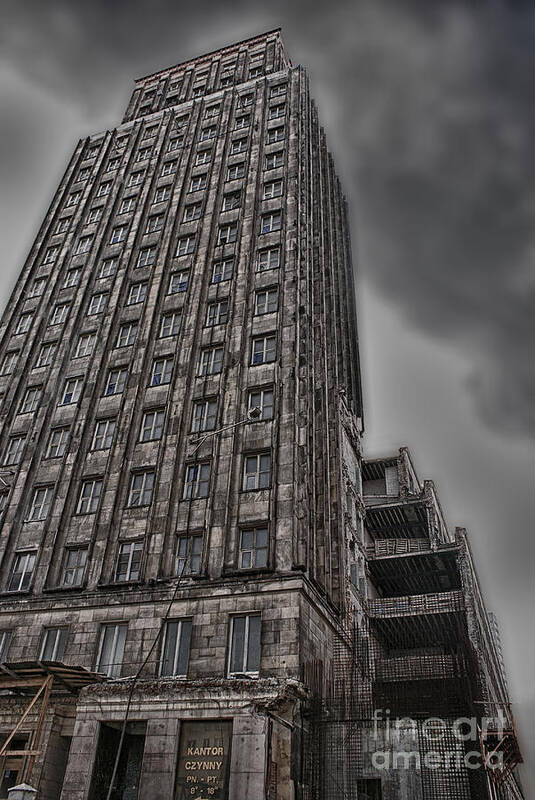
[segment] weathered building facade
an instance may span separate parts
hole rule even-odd
[[[120,749],[112,798],[252,800],[345,797],[349,798],[510,797],[511,769],[494,791],[487,770],[481,770],[486,790],[463,783],[465,794],[430,794],[412,769],[408,790],[396,771],[360,761],[347,769],[352,748],[325,721],[329,712],[366,735],[375,707],[392,696],[410,698],[416,717],[427,711],[416,703],[422,685],[431,696],[437,668],[452,666],[450,650],[466,632],[468,656],[481,659],[485,702],[504,703],[507,691],[463,534],[450,539],[431,485],[420,487],[405,454],[387,462],[361,462],[362,409],[355,303],[346,205],[302,67],[291,65],[277,30],[138,80],[121,126],[78,142],[1,322],[0,365],[1,422],[0,657],[10,681],[25,662],[62,663],[104,676],[71,697],[52,687],[39,753],[5,757],[1,799],[22,775],[38,787],[40,800],[105,800]],[[23,698],[9,694],[0,698],[0,728],[5,740],[24,707]],[[341,762],[339,779],[317,778],[316,765],[330,763],[329,736]],[[18,752],[31,751],[34,712],[18,730]],[[399,687],[406,670],[428,657],[417,685]],[[366,663],[357,679],[355,653],[366,650]],[[390,598],[410,597],[411,611]],[[464,678],[454,686],[458,695],[468,691]]]

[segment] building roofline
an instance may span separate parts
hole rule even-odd
[[[207,52],[193,58],[175,64],[140,77],[135,79],[135,84],[143,82],[160,74],[172,70],[203,60],[218,53],[224,53],[235,49],[245,44],[260,40],[272,34],[279,34],[285,53],[284,43],[282,39],[282,28],[278,27],[254,36],[241,40],[230,45]]]

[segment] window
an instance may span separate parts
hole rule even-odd
[[[64,218],[60,219],[59,218],[56,228],[54,232],[56,234],[61,234],[66,232],[69,230],[71,219],[69,218]]]
[[[252,365],[255,365],[274,362],[276,358],[276,339],[274,335],[255,338],[253,341],[252,352]]]
[[[286,107],[284,103],[282,104],[274,105],[269,108],[268,119],[272,120],[273,119],[277,119],[285,116],[286,111]]]
[[[232,279],[233,267],[233,259],[226,259],[216,262],[214,265],[212,280],[212,283],[217,283],[226,281]]]
[[[135,542],[124,542],[120,544],[119,549],[115,573],[115,582],[119,582],[134,581],[139,579],[141,561],[143,550],[143,541],[137,541]]]
[[[87,313],[88,316],[96,315],[103,312],[107,304],[108,294],[106,293],[100,293],[92,296],[89,305]]]
[[[177,168],[177,160],[171,160],[164,163],[162,167],[160,175],[163,177],[173,174]]]
[[[102,197],[108,195],[111,190],[112,181],[105,181],[105,182],[101,182],[97,190],[96,195],[98,197]]]
[[[287,91],[287,87],[286,84],[278,84],[270,88],[270,98],[285,96]]]
[[[197,155],[195,165],[198,166],[210,163],[212,156],[211,150],[206,149],[201,151]]]
[[[138,323],[126,323],[120,327],[116,346],[120,348],[121,347],[126,347],[132,345],[135,341],[137,335],[138,327]]]
[[[203,549],[203,533],[189,533],[187,534],[180,534],[177,538],[177,543],[175,563],[175,574],[179,577],[186,575],[200,574],[201,570],[201,561]]]
[[[84,254],[90,251],[93,238],[92,236],[84,236],[78,241],[77,246],[75,252],[76,255]]]
[[[214,347],[202,351],[200,357],[199,375],[203,376],[220,373],[222,369],[223,353],[223,347]]]
[[[165,625],[165,629],[164,642],[160,667],[160,676],[166,676],[187,677],[189,658],[192,624],[192,620],[168,620]]]
[[[192,96],[193,98],[197,98],[201,97],[204,93],[206,88],[204,84],[199,86],[194,86],[192,92]]]
[[[46,519],[50,510],[53,496],[53,487],[49,486],[35,489],[31,502],[28,517],[28,521],[41,521]]]
[[[177,335],[180,329],[181,323],[181,312],[172,312],[174,313],[165,314],[162,318],[160,333],[160,338],[165,338],[171,336]]]
[[[193,409],[192,432],[201,432],[214,430],[215,426],[217,406],[217,400],[203,400],[195,403]]]
[[[136,161],[142,161],[147,159],[151,157],[152,147],[148,146],[150,147],[144,147],[140,148],[136,156]]]
[[[229,659],[229,675],[238,674],[244,674],[257,675],[260,667],[261,639],[261,614],[250,614],[231,617]]]
[[[164,214],[158,214],[148,217],[145,233],[146,234],[154,233],[159,231],[163,228],[164,220]],[[155,254],[155,248],[150,248],[154,252]],[[143,249],[140,254],[144,252]]]
[[[49,437],[46,453],[46,458],[57,458],[62,457],[65,453],[67,448],[69,437],[69,427],[63,427],[61,428],[57,428],[52,430]]]
[[[226,211],[235,209],[240,207],[240,192],[234,192],[227,194],[223,197],[222,211]]]
[[[265,168],[268,170],[271,169],[282,167],[284,163],[284,154],[282,150],[277,152],[273,153],[266,156]]]
[[[202,203],[196,203],[187,205],[186,205],[184,209],[183,222],[188,222],[196,220],[201,217]]]
[[[59,247],[57,246],[46,249],[45,255],[43,261],[43,265],[51,264],[55,262],[57,258],[59,251]]]
[[[155,475],[154,471],[146,471],[132,475],[129,493],[128,502],[128,507],[138,507],[151,505]]]
[[[238,101],[238,106],[242,108],[248,107],[253,104],[254,100],[254,94],[245,94],[239,96]]]
[[[220,86],[221,88],[225,88],[231,86],[233,83],[233,75],[231,74],[226,74],[221,76],[220,81]]]
[[[214,117],[219,115],[220,111],[220,106],[218,105],[213,105],[207,107],[204,114],[205,118],[209,118]]]
[[[102,216],[102,207],[92,208],[88,213],[86,220],[86,224],[91,224],[98,223]]]
[[[95,513],[98,509],[99,502],[102,490],[103,483],[101,479],[83,481],[80,493],[76,514],[88,514]]]
[[[268,547],[268,531],[267,527],[255,527],[242,530],[240,534],[239,568],[243,569],[260,568],[267,566]]]
[[[119,166],[121,161],[121,159],[117,157],[118,158],[113,158],[109,159],[109,160],[106,167],[106,171],[109,172],[116,170]]]
[[[228,317],[228,300],[208,304],[205,325],[208,327],[212,327],[221,324],[226,324]]]
[[[100,673],[112,678],[120,677],[121,673],[126,637],[128,627],[127,623],[102,625],[102,629],[96,670]]]
[[[92,333],[84,334],[79,337],[75,354],[75,358],[83,357],[90,355],[93,351],[94,346],[96,339],[96,334]]]
[[[244,468],[243,489],[246,491],[259,490],[269,488],[271,475],[271,455],[267,453],[246,456],[244,460]]]
[[[42,296],[44,292],[46,285],[46,278],[35,279],[30,289],[28,295],[29,298],[34,298]]]
[[[179,239],[177,244],[177,248],[176,255],[178,257],[187,255],[193,253],[195,248],[195,236],[187,236]]]
[[[262,234],[277,231],[281,229],[281,212],[274,212],[269,214],[263,215],[261,219],[261,227],[260,231]]]
[[[114,275],[116,271],[118,263],[118,258],[110,258],[103,261],[98,277],[101,279],[110,277]]]
[[[172,294],[184,292],[187,290],[189,277],[189,271],[180,271],[182,272],[171,273],[168,294]]]
[[[264,315],[264,314],[276,312],[278,308],[278,289],[275,288],[259,291],[255,294],[255,315]]]
[[[76,287],[78,283],[81,275],[81,271],[78,267],[67,271],[63,285],[63,289],[71,288]]]
[[[26,439],[26,435],[20,435],[9,438],[7,448],[4,455],[3,464],[5,466],[17,465],[21,461]]]
[[[126,239],[127,230],[127,226],[123,225],[124,226],[118,226],[112,229],[110,240],[109,244],[116,244],[122,242]]]
[[[247,138],[240,138],[232,141],[230,148],[230,154],[233,155],[245,152],[247,148]]]
[[[77,586],[81,585],[83,580],[87,558],[88,551],[86,547],[68,548],[65,555],[61,583],[62,586]]]
[[[27,590],[29,588],[35,566],[36,552],[27,552],[25,553],[18,553],[15,557],[8,585],[8,591],[18,592]]]
[[[79,171],[77,178],[77,181],[83,181],[87,180],[91,172],[91,168],[84,168]]]
[[[140,250],[136,266],[138,269],[146,266],[150,266],[154,264],[156,257],[156,247],[148,247]],[[149,218],[149,223],[153,220],[160,220],[163,225],[163,215]],[[150,231],[149,230],[149,225],[146,232],[151,232],[161,228],[155,227]]]
[[[134,210],[136,205],[136,197],[132,196],[122,200],[119,210],[118,214],[123,214],[128,213]]]
[[[142,302],[146,299],[147,291],[147,283],[135,283],[130,286],[130,288],[126,303],[126,305],[132,305],[137,304]]]
[[[61,662],[64,657],[68,633],[68,628],[46,628],[39,657],[41,661],[56,661]]]
[[[25,334],[30,329],[33,316],[30,312],[27,314],[22,314],[19,318],[17,326],[15,330],[15,335]]]
[[[47,343],[42,346],[35,366],[38,368],[47,366],[51,363],[55,353],[57,345],[57,343]]]
[[[160,440],[162,438],[165,415],[164,410],[158,409],[145,412],[142,422],[140,436],[140,441],[143,442]]]
[[[140,170],[135,172],[130,175],[127,186],[131,187],[136,186],[141,184],[143,180],[144,174],[144,170]]]
[[[277,126],[279,127],[271,128],[267,133],[267,139],[266,137],[267,144],[272,144],[282,140],[285,138],[285,126]]]
[[[150,386],[155,386],[169,384],[171,380],[173,365],[173,358],[165,358],[161,359],[158,359],[154,361],[151,375]]]
[[[274,397],[272,389],[261,389],[251,391],[249,395],[248,408],[248,412],[255,408],[259,408],[261,410],[261,414],[258,420],[268,420],[273,418],[273,399]]]
[[[275,247],[273,248],[269,248],[259,251],[257,262],[257,270],[261,272],[271,269],[278,268],[280,265],[280,247]]]
[[[250,114],[245,114],[247,115],[242,115],[237,117],[235,121],[235,129],[242,129],[247,128],[250,124]]]
[[[174,137],[170,139],[167,150],[170,152],[176,151],[182,147],[184,142],[184,136],[180,136],[178,137]]]
[[[11,351],[7,352],[3,360],[0,374],[3,376],[11,374],[14,370],[16,363],[18,359],[19,351]]]
[[[210,476],[210,463],[206,463],[196,464],[187,466],[186,471],[186,478],[184,490],[184,499],[195,499],[208,497]]]
[[[41,398],[42,391],[41,387],[32,387],[27,390],[20,408],[20,413],[29,413],[34,411],[38,408]]]
[[[109,371],[108,378],[105,389],[104,396],[108,396],[122,393],[124,390],[126,382],[127,372],[126,368],[120,368]]]
[[[227,175],[227,181],[230,181],[242,178],[245,176],[245,163],[241,162],[239,164],[233,165],[228,168]]]
[[[3,663],[7,661],[9,649],[11,641],[12,636],[11,631],[7,631],[3,630],[5,631],[0,631],[0,663]]]
[[[76,403],[80,397],[83,384],[83,378],[79,377],[67,379],[62,393],[59,405],[66,405]]]
[[[107,419],[96,421],[91,450],[109,450],[113,441],[116,425],[115,419],[109,418]]]
[[[171,190],[169,186],[161,187],[156,190],[154,196],[153,203],[157,203],[164,202],[168,200],[171,194]]]
[[[189,191],[192,192],[198,191],[206,188],[207,182],[207,175],[203,173],[202,175],[196,176],[191,179]]]
[[[81,192],[75,192],[68,195],[65,205],[66,208],[76,206],[79,201],[81,194]]]
[[[262,75],[263,70],[263,66],[252,66],[249,72],[249,78],[252,79],[256,78]]]
[[[157,131],[157,126],[150,126],[146,128],[145,129],[142,138],[145,139],[150,138],[156,135]]]
[[[277,180],[279,181],[274,181],[264,184],[263,195],[263,199],[270,199],[282,196],[283,184],[282,180]]]
[[[237,238],[237,232],[238,228],[237,223],[232,223],[225,225],[221,226],[218,231],[218,238],[217,243],[218,245],[234,243]]]
[[[216,137],[217,130],[215,126],[210,126],[201,130],[199,139],[201,142],[210,140]]]

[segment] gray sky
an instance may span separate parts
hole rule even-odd
[[[267,29],[281,25],[292,61],[306,66],[352,210],[354,248],[357,265],[368,453],[377,455],[409,444],[421,476],[435,479],[449,523],[468,527],[488,602],[500,619],[513,700],[530,764],[524,771],[525,784],[535,791],[534,580],[535,541],[530,500],[535,472],[535,374],[532,354],[535,330],[535,12],[528,1],[329,0],[216,3],[212,0],[183,3],[172,0],[2,0],[0,34],[0,151],[1,300],[4,304],[78,137],[119,124],[134,78]]]

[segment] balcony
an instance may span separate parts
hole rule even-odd
[[[461,591],[453,591],[421,595],[417,595],[401,597],[381,598],[368,601],[368,611],[370,618],[379,619],[394,618],[454,613],[464,611],[464,599]]]

